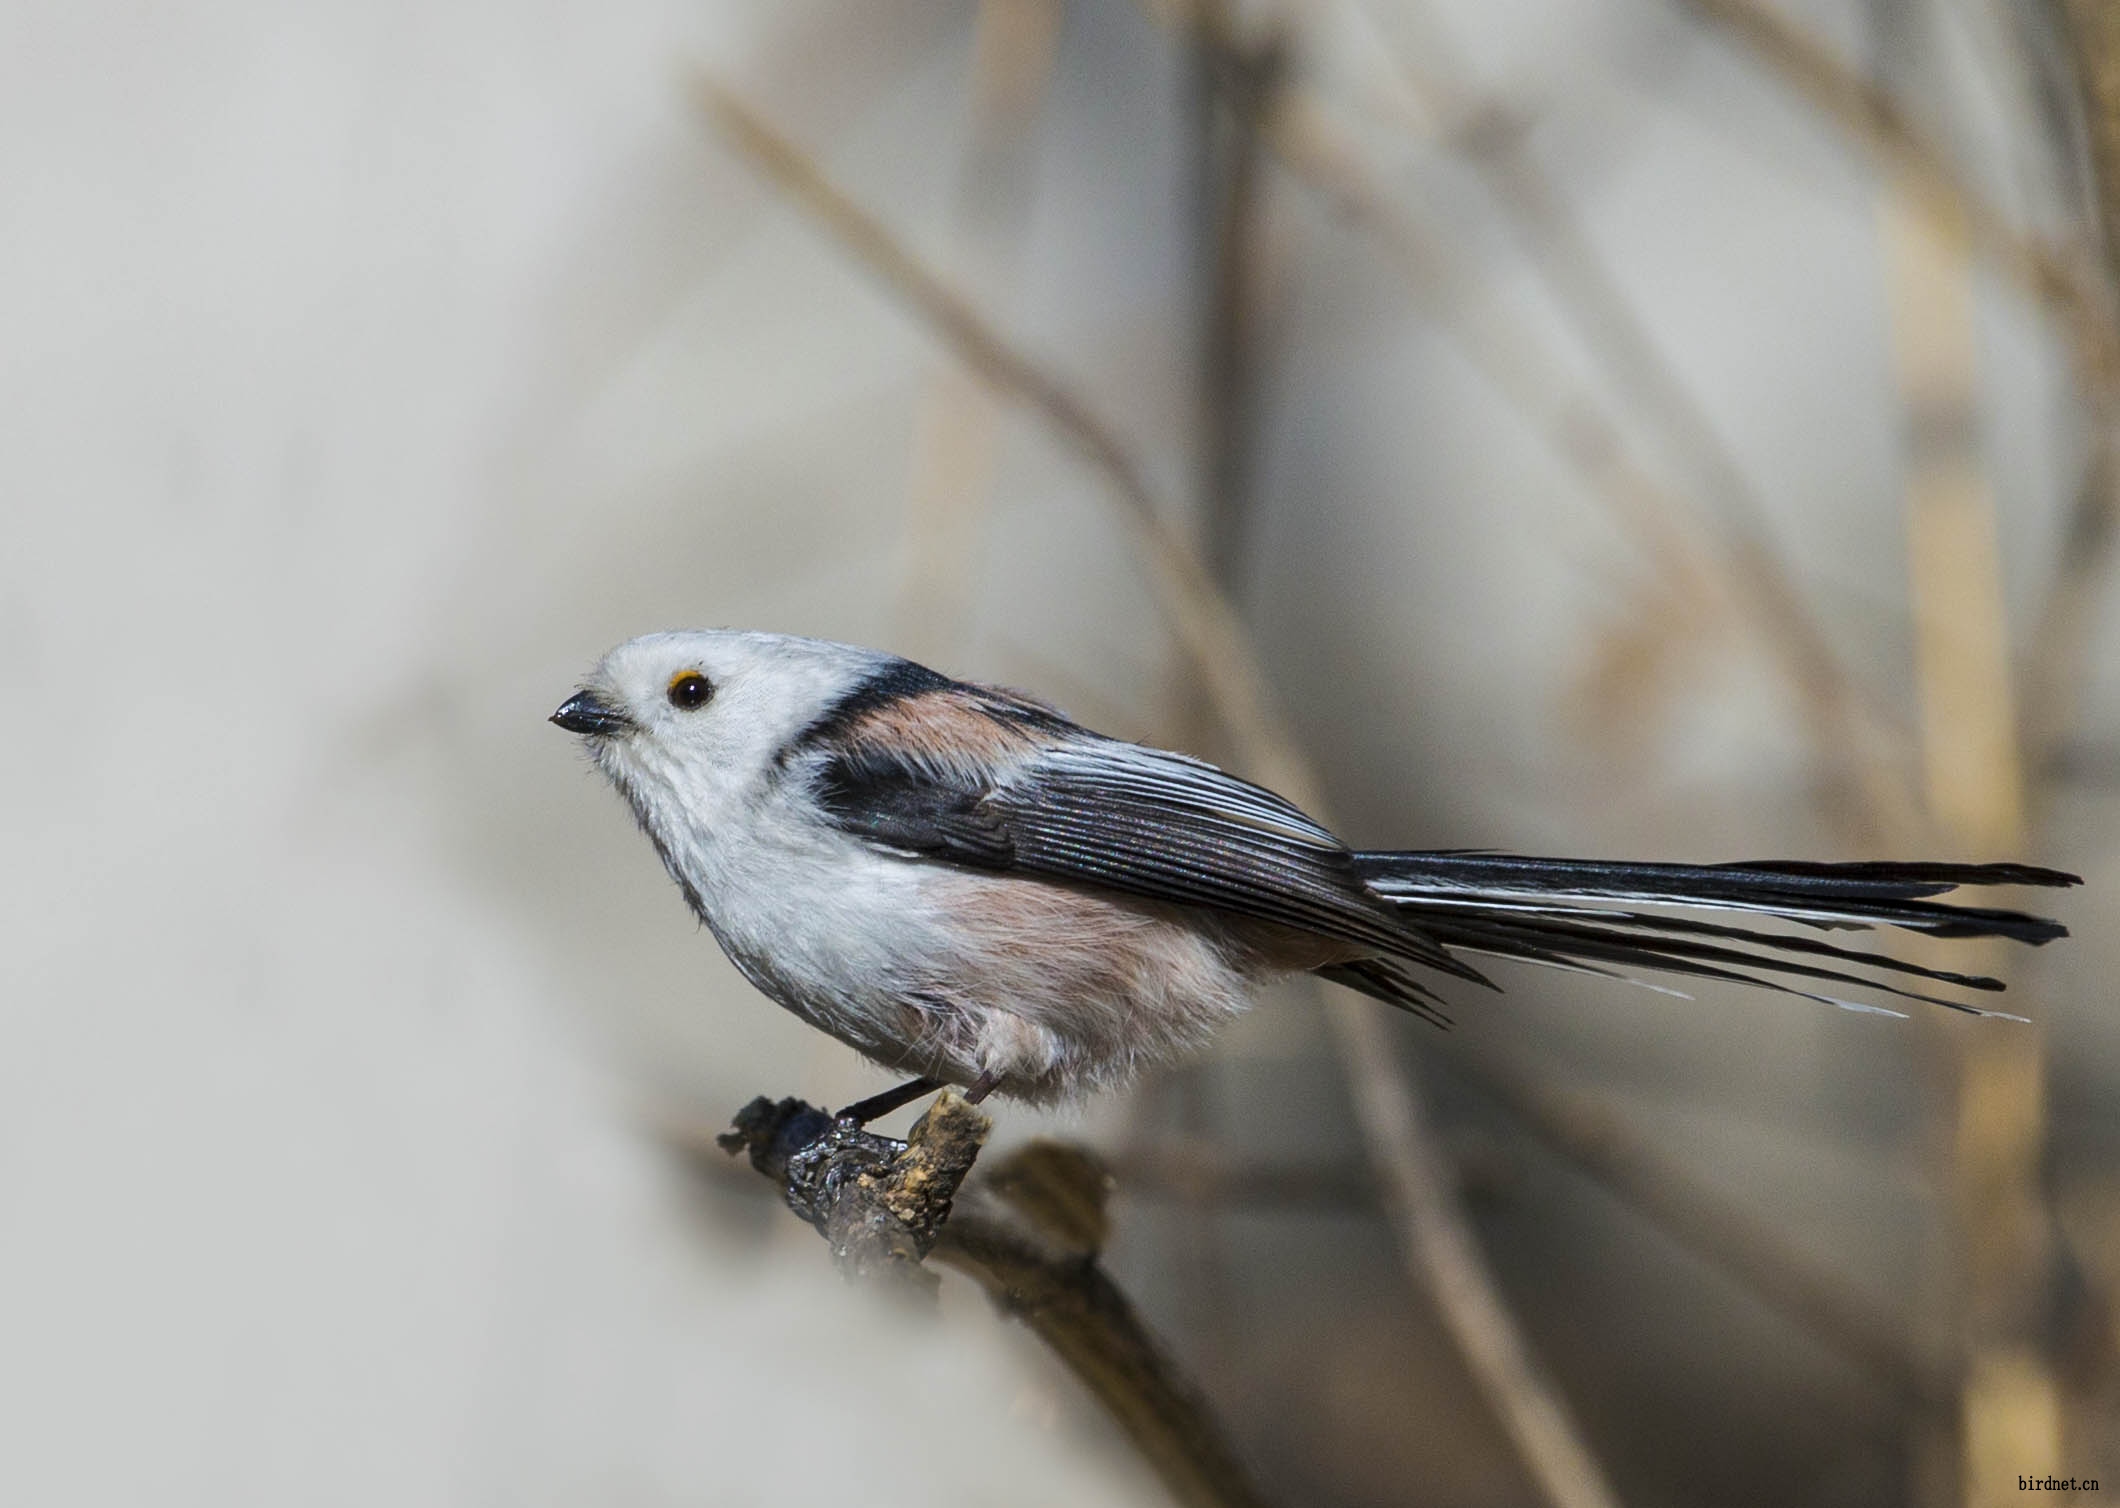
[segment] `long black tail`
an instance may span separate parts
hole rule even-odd
[[[1902,929],[1950,938],[2002,937],[2038,946],[2068,933],[2060,923],[2025,913],[1941,902],[1933,898],[1963,886],[2074,886],[2075,875],[2019,864],[1753,862],[1723,865],[1640,864],[1448,851],[1355,853],[1357,873],[1416,929],[1447,948],[1628,979],[1638,970],[1741,982],[1857,1010],[1901,1013],[1802,987],[1790,980],[1857,986],[1978,1015],[2005,1015],[1873,977],[1878,973],[1989,992],[2004,988],[1998,979],[1952,972],[1803,936],[1664,914],[1668,911],[1724,911],[1780,919],[1824,930]]]

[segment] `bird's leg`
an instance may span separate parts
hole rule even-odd
[[[940,1081],[921,1076],[838,1110],[833,1118],[836,1123],[864,1126],[921,1097],[942,1087]]]
[[[978,1105],[996,1089],[1002,1076],[998,1070],[986,1069],[980,1074],[965,1096],[967,1104]]]

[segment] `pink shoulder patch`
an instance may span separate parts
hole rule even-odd
[[[922,693],[890,702],[863,714],[850,728],[852,742],[882,742],[953,765],[993,765],[1039,748],[1042,742],[1034,729],[991,715],[974,696],[953,688]]]

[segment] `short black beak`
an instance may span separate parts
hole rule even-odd
[[[585,690],[568,699],[548,719],[563,729],[586,736],[608,736],[627,731],[632,725],[625,714],[597,698],[594,693]]]

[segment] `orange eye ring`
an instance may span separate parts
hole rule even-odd
[[[696,710],[706,705],[713,695],[714,688],[709,680],[697,671],[688,670],[679,673],[670,680],[666,695],[672,706],[684,711]]]

